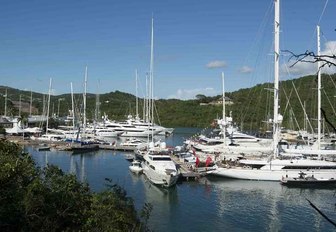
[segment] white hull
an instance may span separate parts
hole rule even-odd
[[[333,178],[336,179],[336,170],[311,170],[307,171],[307,169],[284,170],[264,170],[256,169],[240,168],[219,168],[211,172],[212,176],[213,175],[229,178],[238,179],[250,180],[273,181],[281,181],[282,178],[287,176],[290,177],[297,177],[300,171],[304,172],[308,175],[313,175],[317,178],[329,179]]]
[[[119,132],[113,131],[115,132],[96,132],[95,136],[99,138],[110,138],[117,137],[123,134],[123,132]]]
[[[285,155],[286,153],[290,154],[294,154],[311,155],[336,155],[336,150],[321,150],[310,148],[312,149],[283,149]]]
[[[147,154],[143,156],[144,160],[142,163],[143,173],[145,174],[149,181],[156,185],[159,185],[165,187],[170,187],[175,185],[179,177],[179,174],[176,168],[176,166],[169,156],[165,155],[157,154],[150,155],[152,154]]]
[[[119,136],[124,137],[146,137],[154,135],[155,135],[159,132],[143,131],[138,132],[136,131],[125,131]]]
[[[140,162],[135,160],[136,161],[133,161],[131,166],[129,166],[130,171],[136,174],[138,174],[142,173],[143,169],[141,166]]]
[[[166,187],[170,187],[175,185],[178,179],[178,175],[171,176],[164,173],[159,173],[153,170],[146,166],[143,166],[143,172],[146,176],[152,183],[156,185],[160,185]]]
[[[43,135],[41,137],[37,137],[32,140],[47,141],[60,141],[65,139],[65,136],[64,135],[54,134],[47,134]]]

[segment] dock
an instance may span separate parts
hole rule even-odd
[[[199,172],[198,169],[196,169],[194,168],[192,163],[181,162],[179,159],[173,156],[171,156],[175,163],[176,163],[177,167],[180,172],[181,179],[185,181],[196,181],[200,179],[202,177],[206,175],[206,172]]]
[[[103,144],[99,144],[99,148],[101,149],[108,150],[123,151],[129,151],[134,152],[135,150],[135,148],[134,147],[124,146],[117,145],[115,144],[116,145]]]

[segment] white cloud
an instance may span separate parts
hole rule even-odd
[[[311,75],[317,72],[317,64],[304,62],[299,62],[297,63],[293,66],[291,68],[291,65],[293,65],[294,61],[290,61],[290,62],[283,64],[280,69],[281,73],[289,73],[293,75],[303,76],[306,75]]]
[[[293,67],[289,67],[295,62],[294,57],[292,60],[285,64],[281,66],[281,72],[286,73],[287,73],[287,69],[290,74],[297,75],[309,75],[317,73],[317,63],[297,62]],[[334,55],[336,52],[336,41],[329,41],[324,44],[324,48],[321,52],[321,55]],[[327,67],[329,66],[325,66],[321,69],[323,73],[330,73],[328,74],[336,73],[336,68],[335,66]],[[313,61],[313,59],[309,57],[308,56],[305,60],[309,61]],[[335,60],[330,59],[328,59],[334,63],[335,63]]]
[[[216,60],[214,61],[209,62],[206,66],[207,68],[212,69],[226,67],[227,65],[225,61]]]
[[[325,49],[322,51],[321,52],[322,55],[329,55],[331,56],[336,54],[336,41],[329,41],[325,43]],[[336,73],[336,66],[330,66],[332,67],[325,66],[322,68],[322,72],[331,74]],[[335,59],[330,59],[330,58],[326,60],[328,60],[334,63],[336,63]]]
[[[218,94],[215,90],[214,88],[208,87],[206,88],[200,89],[202,88],[194,89],[178,89],[176,93],[172,95],[168,96],[168,99],[179,99],[184,100],[191,99],[195,99],[195,96],[199,94],[202,94],[206,96],[213,96],[217,94]]]
[[[250,73],[254,70],[253,69],[247,66],[244,66],[240,68],[239,71],[241,73]]]

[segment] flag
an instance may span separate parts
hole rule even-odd
[[[199,158],[196,156],[196,167],[198,167],[200,162]]]
[[[206,166],[207,168],[208,166],[212,161],[211,157],[209,155],[206,160],[206,164],[205,162]]]

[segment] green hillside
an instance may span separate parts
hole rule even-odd
[[[225,93],[227,97],[231,98],[234,104],[226,106],[226,115],[231,114],[235,122],[244,130],[266,130],[271,128],[267,121],[273,117],[273,100],[272,83],[263,83],[250,88],[244,89],[229,93]],[[221,117],[222,113],[222,105],[205,105],[199,103],[208,103],[216,100],[221,99],[221,95],[211,97],[200,97],[195,100],[161,99],[155,102],[156,122],[168,127],[208,127],[215,118]],[[280,111],[284,118],[283,123],[284,127],[294,129],[303,128],[304,122],[303,104],[304,105],[311,124],[312,128],[316,128],[317,108],[317,80],[316,76],[306,76],[298,79],[284,81],[280,82]],[[135,96],[131,94],[116,91],[99,95],[100,109],[101,115],[105,113],[112,119],[126,119],[127,115],[131,114],[135,115]],[[0,86],[0,114],[4,115],[4,99],[5,89],[7,88],[8,97],[7,110],[7,115],[18,115],[19,110],[19,106],[18,102],[21,94],[21,113],[25,115],[29,114],[29,106],[31,93],[28,91],[24,91],[8,87]],[[332,75],[322,75],[322,106],[328,118],[332,123],[336,124],[336,119],[334,111],[336,104],[336,74]],[[51,96],[50,115],[53,113],[60,116],[64,116],[68,115],[71,108],[71,94],[62,94],[64,95]],[[43,102],[47,102],[47,97],[39,93],[32,93],[33,97],[33,113],[41,114],[43,110]],[[95,116],[96,102],[96,94],[87,94],[87,116],[89,120],[93,120]],[[78,112],[83,106],[82,94],[75,94],[75,104]],[[139,111],[141,117],[143,114],[143,99],[139,99]],[[326,130],[331,127],[325,124]]]

